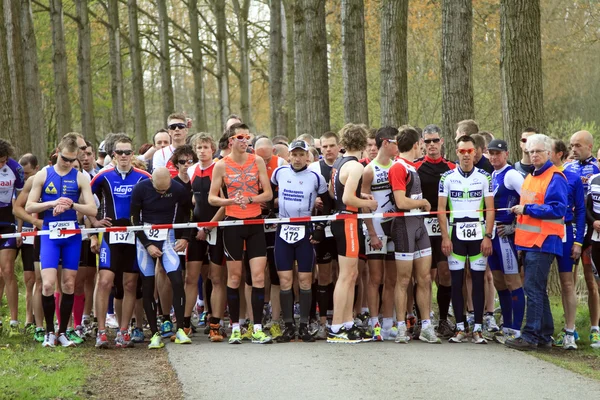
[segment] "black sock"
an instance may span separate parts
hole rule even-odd
[[[186,328],[190,328],[191,324],[191,317],[184,317],[183,327]]]
[[[382,284],[380,284],[378,288],[379,302],[379,307],[378,314],[382,314],[382,308],[383,300],[382,300],[384,285]]]
[[[293,294],[291,289],[286,290],[280,289],[280,299],[281,307],[283,315],[283,319],[286,325],[289,324],[293,324],[294,320],[293,313]]]
[[[309,313],[312,297],[312,290],[310,289],[306,290],[300,289],[300,295],[299,293],[300,301],[300,323],[307,324],[309,319]]]
[[[263,309],[264,305],[265,290],[264,286],[263,288],[252,287],[251,296],[251,301],[253,314],[254,324],[262,324]]]
[[[438,285],[437,298],[438,305],[439,309],[439,320],[447,320],[448,316],[449,307],[451,299],[451,286],[446,286]]]
[[[316,320],[316,314],[317,294],[317,285],[318,284],[314,283],[311,286],[311,302],[309,314],[310,320]]]
[[[54,295],[46,296],[42,295],[42,305],[45,319],[46,323],[46,333],[55,332],[54,326],[54,322],[55,300]]]
[[[171,319],[170,314],[163,314],[162,316],[163,322],[167,321],[171,321]]]
[[[206,298],[205,300],[204,298],[205,306],[205,310],[207,313],[212,315],[212,309],[211,298],[213,290],[212,280],[211,279],[207,279],[205,284]]]
[[[74,300],[74,294],[69,294],[63,293],[61,296],[60,308],[59,312],[60,312],[61,321],[59,325],[59,330],[58,334],[65,333],[69,322],[72,311]]]
[[[184,311],[186,299],[182,274],[181,268],[177,270],[167,273],[170,280],[173,292],[173,305],[176,318],[178,325],[177,327],[178,329],[182,327],[182,320],[185,327]]]
[[[317,302],[319,306],[319,313],[320,317],[326,317],[329,306],[328,302],[329,298],[328,291],[328,286],[316,285],[316,294]]]
[[[451,271],[451,295],[455,318],[457,323],[465,322],[465,320],[463,312],[464,306],[463,290],[464,270],[458,270],[456,271]]]
[[[487,311],[483,314],[486,316],[492,316],[495,314],[492,312],[487,312]]]
[[[477,271],[471,270],[472,282],[473,282],[472,297],[474,308],[474,316],[476,324],[483,324],[484,298],[484,285],[485,271]]]
[[[209,319],[209,324],[214,324],[212,325],[220,324],[220,319],[216,317],[212,317],[212,315]]]
[[[327,313],[328,319],[331,319],[333,315],[333,298],[335,286],[335,285],[332,281],[327,287],[328,300],[328,304]]]
[[[158,305],[154,298],[155,280],[155,276],[150,276],[146,277],[143,277],[142,284],[142,292],[143,306],[149,326],[153,335],[158,332],[157,321],[157,309]]]
[[[227,299],[229,311],[229,314],[231,322],[236,324],[239,322],[240,306],[240,301],[239,288],[232,288],[227,285]]]

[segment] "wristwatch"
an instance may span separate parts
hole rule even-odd
[[[248,197],[248,202],[249,204],[253,204],[253,198],[252,197]]]
[[[492,234],[490,233],[486,233],[484,236],[490,239],[492,239]]]

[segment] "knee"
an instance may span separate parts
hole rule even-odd
[[[44,282],[42,286],[43,293],[47,296],[52,295],[54,292],[54,282]]]
[[[221,274],[214,274],[211,276],[211,280],[213,287],[222,285],[222,279]]]
[[[230,273],[228,277],[227,283],[228,285],[229,286],[233,288],[237,288],[240,286],[241,280],[241,274],[234,273]],[[214,285],[214,280],[213,283]]]
[[[572,294],[574,290],[574,286],[573,279],[571,278],[561,278],[561,288],[564,296],[565,295],[570,295]]]
[[[66,294],[70,294],[74,293],[74,289],[75,283],[74,285],[74,280],[64,280],[62,284],[62,292]]]
[[[252,276],[252,286],[254,287],[261,288],[265,286],[264,274],[258,274]]]
[[[112,279],[108,279],[104,277],[100,278],[100,276],[97,282],[98,291],[99,290],[106,293],[111,291],[112,287],[113,287],[113,281]]]
[[[131,279],[123,282],[123,286],[124,292],[131,293],[136,293],[137,289],[137,279]]]
[[[291,289],[292,285],[292,278],[285,276],[286,277],[280,276],[280,289],[283,290],[287,290]]]
[[[188,270],[185,277],[185,285],[188,286],[197,286],[199,278],[197,274],[190,273],[189,270]],[[213,282],[214,284],[214,279]]]

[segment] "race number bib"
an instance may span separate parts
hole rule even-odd
[[[76,234],[61,234],[59,231],[62,229],[75,229],[75,221],[57,221],[55,222],[50,222],[49,225],[50,234],[49,237],[51,239],[62,239],[70,237]]]
[[[498,223],[494,222],[492,233],[492,238],[491,238],[492,240],[495,239],[496,236],[497,224]]]
[[[329,225],[328,224],[325,228],[325,237],[333,237],[332,230],[331,231],[331,226]]]
[[[366,255],[377,254],[383,254],[383,255],[387,254],[387,240],[388,240],[387,236],[378,236],[382,243],[382,245],[381,249],[376,249],[371,246],[371,239],[370,237],[367,233],[365,236],[365,245]]]
[[[269,233],[276,232],[277,228],[277,225],[275,224],[265,224],[264,227],[264,231],[265,233]]]
[[[217,235],[217,229],[211,229],[206,235],[206,240],[209,245],[216,245]]]
[[[110,232],[109,239],[110,240],[110,244],[135,244],[135,236],[133,232]]]
[[[457,238],[461,240],[469,241],[482,240],[483,238],[483,231],[481,222],[460,222],[456,224],[457,232]]]
[[[177,252],[177,255],[182,256],[186,256],[187,252],[187,245],[186,248],[182,251]]]
[[[591,240],[595,242],[600,242],[600,233],[594,229],[591,238]],[[563,241],[564,243],[564,240]]]
[[[429,236],[441,236],[441,231],[439,221],[437,218],[425,218],[425,225]]]
[[[34,236],[24,236],[26,237],[22,237],[22,243],[28,245],[34,245]],[[22,233],[33,232],[35,228],[31,227],[22,227]]]
[[[168,229],[157,229],[145,228],[144,231],[149,240],[154,241],[163,241],[167,240]],[[151,224],[150,224],[146,224],[144,225],[151,226]]]
[[[301,240],[305,237],[305,225],[282,225],[279,235],[281,239],[288,243],[293,244]]]

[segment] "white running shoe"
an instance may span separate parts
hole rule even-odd
[[[105,324],[107,328],[114,329],[118,329],[119,327],[119,323],[117,322],[115,314],[107,314],[106,316],[106,320]]]
[[[434,327],[431,323],[427,328],[423,329],[421,329],[419,340],[423,341],[427,343],[436,344],[441,344],[441,341],[437,336],[435,332]]]
[[[56,347],[56,343],[57,339],[55,334],[53,333],[47,333],[44,338],[44,340],[42,344],[43,347],[49,347],[53,348]]]
[[[497,332],[500,330],[493,315],[486,315],[484,318],[484,325],[487,331],[490,332]]]
[[[76,347],[75,343],[68,339],[64,333],[63,333],[58,336],[58,343],[63,347]]]
[[[577,346],[575,342],[575,338],[573,334],[567,334],[564,336],[563,343],[563,349],[568,350],[576,350]]]
[[[476,331],[474,331],[472,335],[472,343],[477,344],[487,344],[487,340],[483,337],[482,331],[478,330]]]
[[[411,338],[407,333],[407,329],[406,325],[403,325],[398,327],[398,331],[397,335],[395,339],[395,343],[409,343],[409,342]]]

